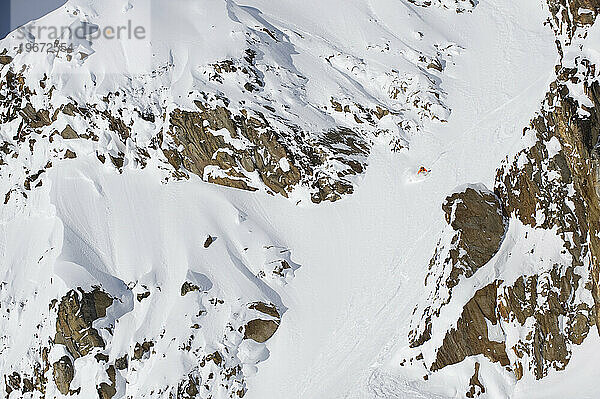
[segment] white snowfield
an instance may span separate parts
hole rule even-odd
[[[558,56],[545,1],[480,0],[476,5],[433,0],[430,7],[419,7],[405,0],[196,0],[143,1],[137,0],[74,0],[37,22],[49,25],[78,24],[84,19],[99,27],[143,20],[150,34],[146,40],[75,43],[90,56],[75,64],[24,52],[15,61],[29,65],[28,78],[39,81],[46,72],[57,87],[56,102],[69,98],[100,105],[103,94],[128,85],[142,93],[133,106],[167,113],[177,106],[193,108],[190,91],[216,92],[251,109],[269,104],[303,127],[316,130],[338,125],[356,126],[351,115],[326,113],[332,98],[371,106],[382,104],[399,114],[383,118],[376,130],[363,132],[373,144],[366,172],[353,193],[334,203],[297,206],[296,199],[211,185],[195,176],[188,180],[164,182],[164,165],[153,158],[145,169],[125,166],[122,173],[99,163],[91,147],[80,144],[77,159],[57,161],[44,176],[44,185],[21,204],[0,205],[0,312],[15,308],[0,320],[0,375],[28,367],[28,348],[45,345],[55,332],[55,321],[47,305],[70,289],[100,286],[120,302],[93,325],[100,330],[112,360],[131,351],[134,343],[155,338],[154,355],[134,364],[117,386],[117,398],[162,398],[160,387],[174,386],[195,367],[194,359],[178,349],[189,337],[189,324],[200,323],[194,343],[206,353],[227,348],[238,360],[246,379],[248,399],[301,399],[448,398],[463,397],[476,360],[481,363],[480,377],[488,398],[591,398],[600,396],[595,355],[600,339],[595,329],[575,351],[567,370],[538,381],[528,374],[518,383],[500,366],[479,355],[440,370],[424,381],[422,370],[398,365],[408,346],[409,323],[415,304],[425,299],[424,280],[430,260],[445,224],[441,203],[458,186],[479,182],[491,189],[500,162],[530,144],[521,133],[539,107],[552,79]],[[266,86],[259,96],[241,92],[236,81],[218,85],[206,79],[206,65],[243,55],[249,36],[276,35],[278,45],[261,47]],[[226,328],[247,319],[245,304],[257,301],[272,303],[284,312],[277,333],[264,344],[250,343]],[[73,387],[83,387],[78,395],[62,396],[50,380],[46,398],[97,398],[95,385],[108,379],[91,358],[76,359]],[[473,292],[493,273],[495,258],[474,277],[472,291],[460,293],[442,315],[454,321]],[[284,257],[294,269],[282,278],[257,277],[269,262]],[[443,71],[423,69],[418,60],[420,54],[443,61]],[[11,173],[47,156],[43,147],[38,155],[10,163]],[[181,296],[182,282],[192,280],[205,294]],[[520,248],[509,232],[497,257]],[[503,277],[517,275],[520,260],[513,257]],[[162,125],[133,132],[140,138],[153,136]],[[49,354],[53,363],[66,353],[58,345]],[[15,126],[2,125],[2,138],[13,137]],[[1,194],[11,189],[9,178],[0,177]],[[389,143],[397,138],[406,146],[393,152]],[[5,48],[19,42],[13,35],[0,43]],[[211,398],[225,398],[228,393],[215,387]],[[397,85],[406,88],[398,98],[389,97]],[[202,246],[208,234],[217,238],[208,249]],[[415,176],[421,165],[432,171],[425,177]],[[553,255],[552,236],[541,251]],[[135,295],[150,290],[150,297],[138,302]],[[223,307],[208,302],[211,297],[225,300]],[[100,140],[106,147],[120,145],[110,140]],[[414,103],[431,103],[426,112]],[[525,227],[514,225],[515,237]],[[208,309],[206,316],[199,316],[198,309]]]

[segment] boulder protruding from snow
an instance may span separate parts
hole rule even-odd
[[[264,302],[258,302],[249,305],[249,308],[255,310],[266,317],[263,317],[252,320],[247,323],[244,329],[244,339],[251,339],[259,343],[264,343],[274,335],[279,326],[281,316],[275,306],[263,303]],[[269,317],[269,321],[265,319]]]

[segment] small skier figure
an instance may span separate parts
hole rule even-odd
[[[425,175],[429,174],[430,170],[427,169],[423,166],[421,166],[417,173],[417,175],[421,175],[421,174]]]

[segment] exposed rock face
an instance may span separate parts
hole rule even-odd
[[[115,366],[117,369],[118,370],[126,370],[129,366],[128,360],[128,356],[126,353],[125,355],[115,361]]]
[[[111,383],[110,384],[103,382],[97,388],[99,399],[112,399],[116,393],[116,376],[115,367],[111,365],[107,370],[107,374]]]
[[[154,343],[150,341],[146,341],[142,343],[136,343],[133,355],[133,360],[141,360],[141,359],[149,357],[151,350],[154,345]]]
[[[260,318],[249,321],[244,328],[244,339],[251,339],[260,343],[264,343],[274,335],[279,326],[281,316],[275,307],[261,302],[250,304],[249,308],[257,311],[272,318],[271,320],[267,320]]]
[[[7,392],[17,391],[25,393],[35,391],[42,394],[46,393],[47,382],[43,375],[50,370],[51,376],[59,392],[64,395],[75,395],[83,394],[83,386],[72,386],[78,372],[73,360],[84,356],[106,373],[102,380],[94,387],[100,399],[113,399],[117,394],[117,384],[126,383],[125,377],[131,372],[135,373],[138,368],[143,368],[156,353],[156,342],[148,339],[135,344],[130,353],[113,359],[102,349],[111,344],[110,340],[105,342],[96,329],[92,326],[93,322],[107,316],[107,310],[115,301],[99,287],[88,293],[80,289],[69,291],[60,301],[55,301],[50,306],[55,308],[57,313],[55,338],[51,345],[63,345],[68,353],[50,366],[46,365],[45,370],[40,367],[35,378],[23,377],[16,373],[5,377]],[[197,360],[197,366],[176,386],[163,388],[172,398],[197,398],[216,389],[213,385],[228,390],[230,398],[242,398],[246,392],[242,368],[238,358],[231,349],[219,350],[203,355],[202,341],[195,341],[193,333],[181,350],[187,352]],[[262,302],[255,302],[245,305],[245,311],[249,313],[244,318],[248,321],[234,329],[229,325],[228,333],[235,334],[241,339],[251,339],[258,343],[264,343],[274,334],[279,325],[281,316],[275,305]],[[192,290],[187,293],[196,292],[198,296],[205,296],[209,293]],[[224,304],[222,300],[215,299],[213,306]],[[44,358],[48,359],[46,348]]]
[[[68,356],[63,356],[61,359],[53,364],[53,375],[54,381],[61,394],[65,395],[69,394],[70,390],[70,385],[74,377],[74,371],[73,364],[71,360]]]
[[[448,226],[439,242],[429,266],[430,271],[426,278],[425,285],[431,290],[427,307],[423,310],[419,324],[411,331],[410,338],[412,347],[420,346],[431,337],[431,320],[433,316],[438,316],[441,308],[451,300],[452,288],[458,284],[461,278],[469,278],[480,268],[486,264],[497,252],[504,236],[506,227],[506,218],[503,214],[502,207],[496,195],[483,186],[479,185],[465,188],[449,196],[442,206]],[[466,339],[462,346],[468,345]],[[418,306],[415,312],[420,311]]]
[[[48,380],[45,374],[50,370],[50,366],[47,362],[47,347],[44,350],[44,365],[39,364],[35,364],[31,375],[22,375],[16,372],[14,372],[8,375],[4,375],[4,387],[5,391],[8,396],[14,391],[19,392],[24,396],[29,393],[34,394],[39,394],[44,395],[46,391],[46,387]]]
[[[488,339],[488,321],[493,325],[499,324],[496,312],[496,284],[490,284],[476,292],[474,297],[466,304],[458,321],[456,329],[451,329],[445,337],[442,345],[438,350],[436,359],[431,366],[431,370],[436,371],[448,365],[459,363],[467,357],[480,354],[484,355],[494,362],[498,362],[504,366],[510,364],[503,342],[496,342]]]
[[[466,394],[467,398],[473,398],[478,397],[482,394],[486,392],[485,388],[479,379],[480,362],[475,362],[475,368],[474,373],[469,382],[470,386]]]
[[[574,37],[578,34],[584,34],[585,30],[581,29],[592,25],[600,11],[600,6],[596,0],[548,0],[547,2],[551,13],[553,16],[553,27],[558,36],[564,36],[559,38],[559,44],[562,55],[562,46],[570,45]]]
[[[261,313],[268,315],[274,318],[279,318],[281,317],[277,309],[274,305],[261,302],[257,302],[249,305],[249,308],[252,309],[256,310]]]
[[[521,277],[511,286],[504,288],[503,292],[498,292],[498,314],[505,323],[519,323],[528,333],[525,340],[520,340],[510,348],[517,355],[512,367],[517,378],[521,379],[523,366],[529,370],[539,379],[544,377],[550,369],[563,370],[568,364],[571,354],[572,344],[581,344],[588,334],[593,318],[593,308],[576,296],[575,292],[580,286],[580,277],[569,268],[563,273],[557,268],[553,268],[550,272],[525,278]]]
[[[455,246],[449,252],[453,268],[446,283],[450,289],[457,284],[460,276],[470,277],[493,257],[499,248],[505,232],[506,222],[499,199],[491,192],[483,187],[479,189],[468,187],[464,191],[450,195],[442,206],[447,222],[456,232],[452,242]]]
[[[212,243],[216,240],[216,238],[209,235],[206,239],[204,243],[204,248],[209,248]]]
[[[282,136],[261,113],[251,116],[246,110],[235,116],[224,106],[211,107],[200,101],[195,102],[200,111],[193,112],[176,109],[169,118],[173,129],[169,132],[174,144],[164,149],[165,156],[176,170],[183,169],[195,174],[210,182],[253,191],[257,190],[253,176],[257,175],[271,193],[287,196],[301,181],[308,185],[310,179],[316,191],[312,198],[313,202],[340,199],[343,194],[352,193],[353,187],[347,176],[361,174],[365,167],[364,163],[370,147],[366,141],[349,129],[342,129],[325,133],[319,141],[314,143],[306,142],[305,136],[295,127],[288,128],[292,137]],[[335,162],[344,168],[332,176],[325,174],[324,163]],[[301,152],[295,153],[290,151],[295,148]],[[292,144],[292,140],[303,145]]]
[[[198,291],[201,289],[196,285],[187,281],[183,283],[181,289],[181,296],[185,296],[187,294],[191,292]]]
[[[33,143],[38,140],[47,141],[62,154],[61,159],[76,159],[78,154],[71,148],[66,148],[58,137],[67,141],[86,140],[95,148],[102,139],[98,134],[98,126],[107,126],[106,135],[120,143],[114,149],[96,148],[96,156],[103,164],[109,159],[117,170],[122,170],[126,165],[145,167],[151,155],[160,152],[173,169],[171,176],[180,179],[194,174],[208,182],[251,191],[263,189],[270,193],[288,197],[296,188],[303,187],[309,190],[311,202],[335,201],[354,191],[354,177],[364,174],[371,145],[370,140],[359,131],[341,126],[317,134],[305,132],[299,127],[280,118],[268,117],[262,112],[236,108],[235,112],[226,98],[205,93],[197,94],[203,99],[195,101],[196,109],[189,110],[177,108],[166,114],[143,113],[137,109],[128,109],[122,92],[111,93],[103,98],[104,106],[69,102],[53,109],[36,109],[32,104],[38,96],[50,103],[53,89],[44,83],[35,91],[25,85],[25,77],[11,68],[3,76],[0,86],[0,106],[4,111],[1,116],[6,123],[20,117],[23,121],[15,140],[29,151],[34,151]],[[150,141],[136,142],[130,130],[134,124],[157,124],[162,118],[169,127],[168,131],[157,131]],[[134,156],[127,161],[124,151],[128,140],[133,146]],[[86,131],[77,131],[71,126],[87,126]],[[24,98],[23,106],[16,105],[19,98]],[[10,148],[10,153],[16,153],[17,148]],[[137,115],[125,119],[124,114]],[[34,140],[27,141],[33,134]],[[49,130],[53,126],[62,126]]]
[[[114,299],[97,288],[90,292],[70,290],[62,299],[58,306],[56,325],[56,332],[53,345],[64,345],[71,357],[65,356],[53,364],[53,376],[54,382],[61,393],[66,396],[70,391],[70,385],[76,373],[71,358],[76,359],[87,355],[95,348],[105,348],[105,343],[99,333],[92,325],[94,321],[106,316],[106,309],[112,305]],[[110,386],[100,385],[99,393],[103,399],[113,397],[105,395],[111,391]],[[95,358],[107,360],[103,355],[99,354]]]
[[[564,249],[571,257],[571,262],[563,265],[554,265],[544,273],[520,278],[502,297],[507,309],[502,310],[506,319],[517,319],[523,325],[528,316],[536,320],[531,330],[529,343],[519,342],[513,349],[520,360],[525,354],[531,356],[528,365],[538,379],[544,377],[551,367],[560,370],[567,366],[573,344],[580,344],[587,335],[590,323],[597,323],[598,241],[597,234],[600,218],[597,184],[598,159],[595,148],[598,138],[598,84],[594,83],[589,87],[576,76],[577,69],[561,69],[557,81],[553,83],[545,102],[554,105],[549,111],[544,110],[533,121],[529,131],[536,135],[537,141],[532,147],[522,152],[512,164],[500,170],[498,174],[498,193],[505,201],[507,210],[524,224],[534,228],[555,229],[563,242]],[[567,81],[580,81],[593,104],[592,108],[585,107],[590,117],[582,117],[579,111],[580,105],[569,96]],[[596,308],[577,291],[591,288],[596,302]],[[520,361],[514,368],[520,369]],[[566,328],[561,328],[561,319]],[[587,69],[584,61],[582,69]]]
[[[67,125],[60,134],[64,139],[74,139],[79,138],[79,136],[75,130],[72,129],[70,125]]]
[[[266,342],[270,338],[272,337],[277,330],[279,326],[277,322],[272,320],[266,320],[256,319],[252,320],[246,325],[245,330],[244,339],[251,339],[257,342],[262,343]]]
[[[63,297],[59,305],[56,326],[55,344],[61,344],[65,345],[70,354],[75,358],[87,355],[93,348],[98,347],[102,348],[106,345],[96,329],[92,327],[92,323],[96,320],[106,316],[106,309],[112,305],[113,299],[101,290],[95,289],[94,291],[87,293],[81,290],[79,292],[72,290]]]
[[[6,65],[11,63],[13,58],[7,55],[0,55],[0,64],[2,65]]]
[[[509,224],[522,226],[520,235],[512,239],[534,254],[536,246],[547,241],[547,237],[535,238],[540,231],[555,235],[558,243],[557,256],[550,262],[538,259],[532,262],[531,270],[508,281],[498,278],[478,290],[464,306],[455,328],[449,328],[433,362],[425,366],[432,371],[463,361],[467,356],[482,355],[513,372],[518,381],[528,372],[538,379],[545,377],[550,370],[563,370],[569,363],[573,346],[583,343],[594,324],[598,325],[599,287],[599,260],[600,199],[598,138],[600,130],[600,89],[597,66],[582,57],[562,61],[556,68],[557,78],[551,85],[541,109],[522,134],[530,144],[511,159],[507,159],[498,170],[494,190]],[[550,1],[550,8],[554,18],[552,25],[556,33],[559,52],[586,33],[584,28],[593,22],[600,9],[596,2]],[[462,264],[468,266],[455,272],[460,278],[448,278],[440,269],[432,271],[434,277],[451,292],[473,273],[478,268],[493,269],[487,264],[490,252],[475,251],[464,245],[463,259],[479,260]],[[438,322],[439,309],[450,301],[432,299],[433,305],[424,312],[417,329],[411,335],[413,347],[427,345]],[[466,396],[473,397],[485,388],[478,381],[479,363]],[[484,234],[498,224],[490,219],[477,228]],[[508,251],[503,264],[510,264],[512,254]],[[495,266],[498,274],[504,272],[500,264]],[[573,90],[583,94],[574,99]]]
[[[195,375],[191,373],[186,380],[183,381],[179,384],[177,394],[177,399],[195,399],[200,392],[199,389],[201,384],[201,380]]]

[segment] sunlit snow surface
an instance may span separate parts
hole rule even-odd
[[[65,11],[79,4],[99,26],[129,19],[128,13],[141,13],[151,32],[150,40],[137,43],[123,42],[117,52],[113,43],[95,43],[90,59],[78,69],[48,59],[48,64],[36,63],[30,54],[20,61],[34,65],[31,74],[43,74],[49,66],[62,84],[61,95],[85,98],[128,84],[131,75],[140,76],[162,65],[173,64],[175,69],[148,82],[149,87],[170,87],[164,101],[186,106],[189,89],[207,87],[196,67],[241,53],[245,47],[244,30],[268,23],[287,36],[280,47],[265,49],[266,59],[296,72],[271,82],[269,98],[258,100],[295,106],[291,112],[311,127],[333,124],[308,105],[328,103],[324,93],[337,93],[360,101],[383,100],[390,83],[382,73],[394,69],[415,73],[411,52],[426,51],[435,44],[452,43],[455,49],[437,83],[448,111],[446,123],[424,122],[420,133],[405,136],[411,148],[391,153],[386,139],[375,140],[367,172],[354,195],[332,204],[303,207],[283,198],[237,191],[192,180],[164,185],[152,167],[142,171],[125,170],[122,176],[86,157],[56,165],[50,175],[51,184],[31,199],[28,214],[16,216],[3,208],[0,241],[3,280],[13,282],[12,289],[24,297],[37,295],[36,307],[43,309],[62,287],[87,286],[99,283],[129,306],[124,282],[136,281],[176,292],[189,271],[208,275],[220,295],[229,298],[245,297],[272,302],[287,310],[277,333],[266,345],[271,355],[254,369],[253,364],[267,357],[262,353],[247,356],[249,399],[398,398],[442,398],[460,396],[472,373],[472,359],[444,369],[425,382],[422,375],[399,367],[399,354],[406,345],[409,322],[414,305],[424,296],[423,279],[444,221],[440,203],[458,185],[481,182],[491,188],[499,162],[527,145],[521,139],[522,129],[537,110],[554,72],[557,56],[553,33],[543,23],[548,14],[543,1],[480,1],[472,12],[459,13],[440,7],[419,8],[403,0],[363,0],[247,1],[242,4],[231,1],[154,1],[147,3],[110,0],[104,3],[79,0],[48,16],[46,21],[62,22]],[[187,315],[180,313],[184,302],[163,295],[146,302],[147,310],[121,317],[111,344],[115,354],[123,351],[131,342],[167,329],[174,338]],[[564,374],[556,374],[541,382],[521,381],[516,391],[513,380],[502,379],[494,364],[484,363],[480,374],[490,397],[565,397],[561,390],[541,390],[540,386],[559,386]],[[301,266],[288,286],[266,285],[251,276],[245,265],[265,263],[264,243],[291,249],[292,261]],[[176,382],[190,367],[169,357],[131,379],[128,395],[159,382]],[[583,346],[577,348],[567,372],[590,383],[600,377],[591,354],[599,345],[594,333]],[[27,346],[39,309],[29,308],[6,327],[15,332],[11,347]],[[214,246],[227,257],[213,258],[200,248],[207,233],[219,237]],[[598,392],[592,384],[574,382],[567,392],[573,397]],[[23,353],[13,349],[0,357],[0,369],[16,361]],[[210,346],[219,334],[208,323],[202,331]],[[416,179],[411,173],[423,165],[433,170],[425,179]],[[43,291],[51,277],[65,284]],[[340,51],[331,64],[315,61]],[[239,96],[233,87],[224,89],[226,95],[237,100]],[[168,341],[159,350],[169,353]],[[461,308],[448,310],[458,315]]]
[[[479,181],[492,188],[497,166],[504,157],[519,150],[523,144],[520,140],[522,129],[536,111],[552,77],[557,57],[552,31],[542,25],[547,13],[542,2],[481,1],[472,13],[456,14],[435,8],[421,9],[390,1],[369,1],[370,9],[376,18],[385,21],[390,30],[401,30],[416,20],[465,49],[444,73],[442,88],[449,94],[447,102],[452,111],[448,124],[430,127],[423,135],[412,137],[410,151],[391,155],[384,146],[374,151],[366,177],[355,195],[342,203],[308,210],[276,209],[268,205],[270,219],[295,250],[296,261],[304,265],[283,298],[289,309],[281,329],[270,344],[271,356],[250,383],[249,398],[403,398],[460,396],[472,373],[472,360],[435,374],[427,383],[421,374],[412,374],[399,366],[400,359],[393,355],[407,344],[408,325],[415,302],[419,300],[428,263],[445,222],[440,205],[455,186]],[[491,365],[483,374],[490,397],[511,397],[513,381],[489,381],[495,378]],[[419,184],[407,184],[403,171],[417,170],[423,164],[434,171]]]

